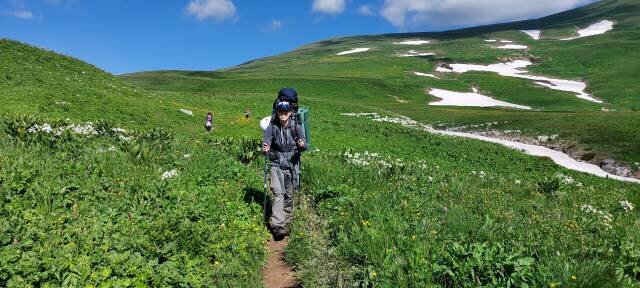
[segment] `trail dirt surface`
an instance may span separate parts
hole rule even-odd
[[[292,268],[288,266],[284,259],[285,255],[284,251],[288,243],[288,236],[286,238],[280,241],[269,240],[267,245],[268,251],[268,256],[267,261],[263,269],[263,280],[265,288],[287,288],[302,287],[296,280]]]

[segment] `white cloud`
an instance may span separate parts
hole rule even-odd
[[[396,27],[403,28],[419,28],[427,25],[434,28],[444,28],[470,26],[496,23],[500,22],[520,20],[544,16],[576,7],[577,5],[589,3],[596,0],[560,0],[550,1],[528,0],[410,0],[385,0],[381,13],[384,18]]]
[[[23,10],[18,11],[6,12],[5,14],[21,19],[23,19],[28,20],[33,19],[33,13],[29,11]]]
[[[373,15],[373,13],[371,9],[368,5],[360,5],[358,9],[358,14],[369,16]]]
[[[203,20],[207,18],[213,18],[217,20],[222,20],[235,17],[236,9],[233,3],[229,0],[191,0],[186,8],[188,15],[193,15],[199,20]]]
[[[345,9],[345,1],[347,0],[314,0],[313,4],[312,11],[317,12],[329,14],[338,14],[344,11]]]
[[[282,28],[283,24],[281,21],[273,19],[265,29],[263,29],[263,30],[268,32],[278,30]]]

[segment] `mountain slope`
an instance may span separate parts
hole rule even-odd
[[[499,122],[491,128],[498,131],[521,131],[520,135],[503,136],[536,139],[539,135],[560,134],[558,143],[551,144],[579,156],[596,154],[585,158],[597,164],[609,157],[632,165],[640,160],[640,150],[632,144],[640,141],[639,131],[640,89],[634,71],[640,70],[640,39],[638,35],[640,3],[627,0],[610,0],[596,3],[540,19],[436,33],[419,33],[345,37],[314,43],[281,55],[260,59],[234,67],[213,72],[163,71],[146,72],[122,75],[122,79],[150,90],[215,92],[222,93],[271,93],[281,86],[295,86],[307,97],[365,105],[396,112],[427,123],[449,127],[467,126]],[[587,85],[586,92],[603,101],[599,104],[577,98],[574,93],[554,90],[534,84],[531,80],[508,78],[485,72],[468,72],[463,74],[439,73],[436,68],[445,64],[461,63],[490,64],[514,60],[525,59],[534,63],[527,70],[538,75],[569,80],[584,81]],[[428,106],[437,98],[426,94],[424,90],[434,88],[468,93],[474,88],[498,100],[532,107],[535,112],[488,108]],[[603,34],[569,41],[550,40],[545,38],[560,38],[574,36],[577,30],[604,19],[615,21],[614,29]],[[492,38],[529,46],[524,50],[497,49],[498,44],[484,41]],[[535,40],[516,29],[543,29],[542,40]],[[433,41],[425,45],[398,45],[392,43],[411,39],[424,39]],[[411,50],[436,53],[426,57],[396,57]],[[371,48],[370,51],[340,56],[336,53],[362,47]],[[415,76],[413,72],[434,74],[441,79]]]

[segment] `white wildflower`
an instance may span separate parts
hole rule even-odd
[[[176,169],[172,169],[174,170],[166,171],[162,174],[162,180],[167,180],[165,179],[171,178],[177,175],[177,173],[178,173]]]
[[[112,128],[111,130],[116,133],[124,133],[128,132],[126,130],[122,128],[116,127],[117,128]]]
[[[112,152],[116,151],[116,147],[114,146],[109,146],[108,148],[104,148],[102,147],[97,150],[98,153],[101,153]]]
[[[520,185],[522,183],[521,180],[515,180],[515,184]]]
[[[191,156],[191,154],[184,154],[183,157],[185,159],[189,159]]]
[[[193,112],[191,110],[181,109],[180,110],[181,112],[187,115],[192,116],[193,116]]]
[[[625,200],[619,202],[625,212],[628,212],[634,210],[634,208],[635,208],[633,204],[625,199]]]
[[[133,140],[135,138],[132,136],[126,136],[121,134],[117,136],[119,137],[118,138],[123,141],[125,142],[129,142]]]
[[[575,181],[571,176],[565,175],[561,173],[557,173],[556,176],[557,177],[561,180],[562,183],[567,184],[571,184],[575,182]]]
[[[599,210],[591,205],[587,204],[583,204],[585,205],[580,206],[581,210],[586,213],[589,214],[593,214],[601,220],[601,224],[608,229],[612,228],[613,216],[611,213],[605,211]]]
[[[81,135],[96,135],[100,134],[96,131],[91,122],[88,122],[84,124],[73,124],[68,127],[73,133]]]

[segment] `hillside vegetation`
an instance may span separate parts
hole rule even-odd
[[[305,46],[291,52],[216,71],[152,71],[114,77],[80,61],[9,40],[0,41],[0,96],[3,100],[0,151],[0,286],[165,287],[261,287],[260,270],[265,258],[264,241],[270,237],[262,222],[262,157],[256,150],[261,134],[257,121],[271,112],[271,104],[279,88],[292,85],[300,92],[302,106],[310,106],[313,150],[303,155],[302,180],[286,256],[304,287],[634,287],[640,285],[640,214],[640,185],[592,176],[560,167],[548,159],[528,156],[492,143],[435,135],[395,123],[413,119],[438,128],[520,130],[519,137],[559,134],[558,142],[592,154],[592,159],[614,158],[631,166],[640,160],[637,85],[632,72],[638,69],[636,1],[605,1],[539,20],[436,33],[376,35],[333,39]],[[494,73],[437,73],[434,68],[446,63],[488,64],[527,58],[536,64],[527,70],[547,76],[588,81],[588,92],[605,101],[603,105],[576,98],[574,94],[545,88],[523,79],[501,77]],[[532,111],[497,108],[428,106],[435,98],[425,93],[427,87],[469,92],[474,87],[496,99],[534,107]],[[543,38],[573,37],[576,29],[605,18],[615,20],[615,29],[602,35],[568,41],[536,40],[514,29],[543,29]],[[507,39],[530,47],[526,50],[497,50],[487,39]],[[210,109],[214,114],[214,133],[204,134],[203,117]],[[392,43],[409,39],[426,39],[434,42],[417,47]],[[395,57],[411,49],[437,54],[424,57]],[[339,56],[335,54],[359,47],[371,47],[370,51]],[[374,121],[375,115],[349,116],[361,112],[377,113],[387,121]],[[413,72],[434,73],[441,79],[415,76]],[[245,120],[241,112],[251,108],[254,117]]]

